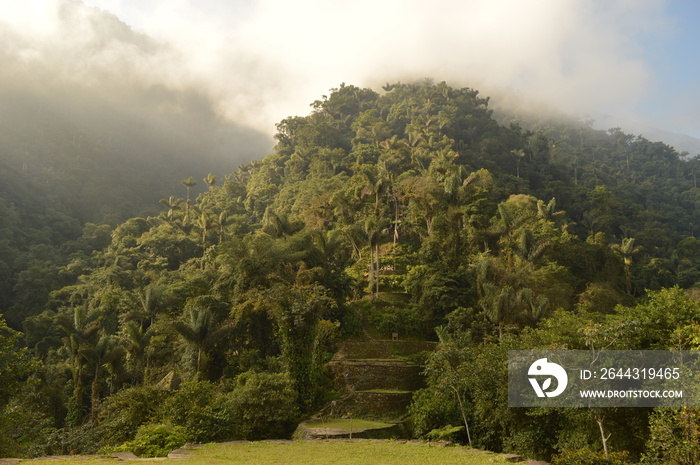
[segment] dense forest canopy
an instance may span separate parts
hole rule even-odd
[[[659,464],[674,451],[662,448],[664,426],[676,422],[675,413],[645,410],[596,412],[508,409],[504,399],[505,353],[509,348],[582,348],[609,336],[608,347],[627,348],[697,347],[700,307],[690,297],[700,282],[700,190],[697,181],[700,159],[681,156],[669,146],[623,133],[620,129],[594,130],[589,123],[562,121],[546,125],[497,124],[485,98],[475,90],[428,82],[388,84],[378,91],[344,84],[313,104],[310,115],[286,118],[278,124],[274,153],[241,166],[224,177],[182,174],[182,183],[161,201],[161,213],[134,217],[115,225],[86,221],[45,200],[61,196],[23,187],[20,175],[2,192],[0,248],[8,259],[1,262],[0,310],[14,328],[1,356],[22,361],[15,372],[0,375],[21,384],[16,395],[2,390],[5,411],[0,451],[27,454],[60,449],[59,443],[81,450],[131,441],[140,425],[164,421],[183,428],[189,441],[288,436],[297,420],[327,402],[333,396],[325,365],[336,341],[370,335],[383,338],[392,333],[440,341],[443,349],[427,360],[428,387],[413,399],[411,423],[417,437],[462,420],[455,400],[443,387],[464,393],[476,445],[497,450],[515,450],[541,457],[582,448],[599,449],[603,428],[614,432],[609,447]],[[621,314],[636,330],[618,327]],[[690,432],[698,414],[683,424]]]

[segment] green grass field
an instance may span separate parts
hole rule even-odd
[[[157,459],[133,461],[121,461],[116,459],[77,457],[67,460],[51,460],[52,465],[84,463],[91,465],[103,465],[157,463],[171,463],[179,465],[203,465],[220,464],[253,465],[412,465],[483,465],[506,462],[497,454],[472,450],[461,447],[439,447],[431,444],[394,441],[366,440],[362,441],[335,441],[303,441],[276,443],[256,442],[237,444],[210,444],[193,450],[192,456],[184,459]],[[22,463],[47,463],[38,460],[22,461]]]
[[[304,426],[308,428],[322,428],[340,430],[350,432],[351,430],[356,431],[379,428],[383,428],[392,427],[392,423],[381,422],[361,419],[331,419],[329,420],[320,420],[308,421],[304,423]]]

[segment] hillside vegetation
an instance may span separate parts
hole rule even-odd
[[[689,297],[700,278],[700,189],[697,185],[699,158],[684,158],[668,146],[614,130],[598,132],[585,122],[565,122],[526,129],[517,124],[499,125],[478,91],[429,82],[390,85],[379,91],[343,85],[312,105],[311,115],[286,118],[278,124],[275,151],[222,177],[189,178],[162,202],[161,214],[131,218],[115,226],[84,224],[82,236],[73,239],[70,260],[34,262],[37,277],[21,276],[4,307],[14,322],[22,321],[23,335],[8,328],[1,356],[13,362],[13,372],[3,372],[0,450],[4,454],[28,454],[114,447],[133,439],[141,426],[159,423],[182,428],[188,442],[289,437],[299,421],[335,398],[327,364],[338,340],[392,336],[440,341],[441,346],[426,362],[427,387],[415,394],[407,424],[417,438],[453,427],[455,439],[494,451],[513,451],[537,458],[602,450],[603,445],[632,459],[661,464],[700,452],[680,437],[697,438],[698,415],[694,410],[613,409],[608,411],[508,409],[506,355],[508,349],[608,347],[645,349],[698,348],[700,305]],[[43,301],[27,307],[16,299],[39,295],[38,286],[50,286]],[[17,236],[20,223],[3,222],[9,237]],[[60,222],[51,221],[44,234],[60,233]],[[470,437],[454,426],[470,426]],[[198,196],[192,188],[206,187]]]

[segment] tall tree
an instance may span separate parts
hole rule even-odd
[[[122,327],[123,333],[121,342],[127,354],[127,362],[130,367],[132,375],[138,382],[145,383],[149,381],[150,361],[149,346],[152,338],[155,332],[153,325],[144,331],[143,325],[133,321],[129,321]]]
[[[620,244],[615,244],[611,247],[623,258],[626,283],[627,294],[632,295],[631,270],[632,260],[632,256],[640,251],[642,248],[634,246],[635,240],[634,238],[623,238]]]
[[[191,188],[197,185],[197,182],[191,176],[186,179],[180,181],[182,185],[186,187],[187,196],[186,199],[186,208],[185,215],[186,221],[189,221],[190,215],[190,194]]]
[[[95,345],[85,345],[80,349],[80,353],[89,363],[93,365],[93,378],[91,392],[91,422],[96,423],[99,409],[101,389],[103,378],[108,373],[113,379],[117,377],[121,368],[121,363],[126,352],[124,348],[118,344],[117,340],[113,336],[107,335],[102,335]]]
[[[324,335],[324,328],[334,326],[323,323],[325,316],[336,307],[336,303],[328,296],[325,288],[317,284],[304,282],[303,278],[292,286],[278,285],[272,288],[269,293],[269,311],[277,326],[283,355],[298,394],[300,403],[306,410],[310,409],[316,400],[319,392],[318,384],[322,375],[322,363],[320,348]]]
[[[210,309],[194,305],[187,312],[185,320],[177,320],[173,322],[173,327],[187,343],[193,347],[196,352],[195,363],[196,374],[198,379],[206,379],[207,365],[212,351],[217,343],[223,340],[234,328],[234,321],[216,321],[214,313]]]
[[[169,221],[173,221],[175,219],[177,211],[181,210],[181,205],[183,201],[181,198],[176,198],[173,196],[171,196],[167,199],[161,199],[160,203],[165,206],[168,210],[166,217]]]
[[[89,311],[85,306],[76,306],[68,311],[72,313],[61,313],[56,316],[55,321],[58,326],[64,331],[65,336],[62,340],[67,353],[73,377],[73,395],[76,406],[83,406],[84,381],[84,372],[86,361],[82,350],[92,346],[101,326],[99,319],[101,313],[96,310]]]
[[[203,180],[208,187],[208,190],[212,190],[217,181],[217,180],[216,176],[211,173],[209,173]]]

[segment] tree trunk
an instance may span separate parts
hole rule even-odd
[[[369,276],[370,292],[372,300],[374,300],[374,286],[375,288],[374,282],[375,278],[374,273],[374,264],[373,249],[374,248],[370,247],[369,268],[370,274]]]
[[[607,459],[609,455],[608,451],[607,442],[609,439],[611,435],[609,433],[606,437],[603,424],[603,418],[600,414],[595,414],[595,418],[600,430],[602,443],[606,459]]]
[[[471,439],[470,432],[466,415],[462,400],[458,390],[455,386],[450,386],[454,391],[457,398],[461,413],[462,417],[466,430],[468,441],[469,446],[472,447],[472,443]]]
[[[379,286],[380,264],[380,247],[378,243],[376,246],[376,278],[375,276],[376,282],[376,294],[378,297],[379,291]]]
[[[73,392],[75,401],[77,405],[82,405],[83,399],[82,400],[83,394],[82,371],[82,366],[79,361],[73,373]]]
[[[100,392],[99,371],[99,367],[95,372],[95,377],[92,383],[91,392],[91,421],[94,425],[97,423],[98,407],[100,400]]]
[[[393,264],[394,272],[396,269],[396,250],[398,234],[398,200],[395,196],[394,200],[395,212],[394,228],[393,239],[393,252],[392,250],[393,258]]]
[[[146,358],[145,366],[143,372],[143,384],[146,385],[149,383],[150,376],[150,356],[147,355]]]

